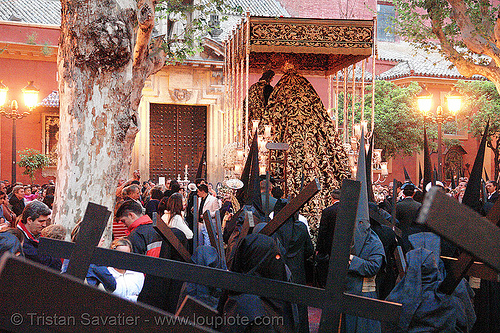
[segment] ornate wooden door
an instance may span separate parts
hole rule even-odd
[[[206,146],[206,132],[207,108],[203,106],[180,105],[166,104],[152,104],[150,106],[150,178],[157,181],[159,177],[163,177],[175,179],[180,175],[181,179],[184,179],[185,166],[188,166],[189,179],[193,181],[197,170],[199,161]]]

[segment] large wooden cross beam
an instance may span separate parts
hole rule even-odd
[[[478,259],[498,272],[500,272],[500,228],[468,207],[459,203],[455,200],[442,193],[436,188],[432,188],[427,194],[417,221],[419,223],[425,223],[430,229]]]
[[[321,186],[318,180],[316,179],[311,182],[290,201],[281,211],[276,214],[273,218],[260,232],[261,233],[270,236],[294,214],[298,211],[317,193],[321,190]],[[226,225],[235,225],[238,218],[240,214],[244,211],[244,207],[241,207],[233,216],[230,220]]]
[[[259,233],[270,236],[294,214],[299,210],[317,193],[321,190],[321,186],[318,180],[316,179],[311,182],[281,210],[276,214],[273,218]]]
[[[236,239],[236,235],[234,231],[232,236],[228,242],[227,255],[227,268],[231,269],[235,254],[237,248],[241,242],[248,234],[250,228],[255,226],[253,213],[249,211],[245,211],[245,216],[244,221],[241,228],[238,233]]]
[[[498,275],[493,272],[485,266],[475,262],[475,258],[466,252],[462,252],[457,260],[448,260],[447,271],[447,276],[441,284],[439,290],[447,294],[452,294],[462,279],[467,275],[495,281],[498,281]],[[500,200],[497,200],[485,218],[497,226],[500,220]]]
[[[162,219],[158,217],[156,211],[153,215],[153,220],[154,228],[159,235],[172,246],[183,259],[185,262],[192,263],[191,255],[184,245],[180,241],[177,237],[173,232]]]
[[[319,183],[316,179],[310,183],[277,214],[273,218],[260,232],[266,235],[271,235],[284,224],[287,220],[307,203],[321,188]],[[243,206],[231,219],[227,224],[236,226],[236,220],[242,212],[245,214],[245,222],[240,230],[235,226],[231,236],[228,242],[228,267],[231,267],[232,260],[234,256],[234,250],[239,241],[245,237],[249,231],[249,228],[253,228],[255,224],[260,221],[254,216],[252,212],[245,210]],[[238,241],[229,243],[231,238],[236,236],[234,233],[238,233]]]
[[[168,313],[140,303],[133,303],[85,284],[79,279],[67,274],[62,275],[56,271],[31,261],[5,254],[0,261],[0,302],[2,306],[0,313],[0,329],[12,332],[114,332],[146,333],[159,331],[178,332],[215,332],[208,328],[194,325],[188,318],[175,317]]]
[[[70,259],[66,272],[66,273],[78,278],[84,280],[87,274],[88,268],[90,264],[90,259],[95,248],[98,244],[109,219],[111,212],[104,206],[89,202],[79,229],[77,238],[78,240],[72,253],[69,259]]]
[[[272,280],[228,271],[165,259],[149,257],[131,253],[119,252],[107,249],[96,248],[91,261],[95,264],[143,272],[147,274],[219,288],[262,296],[323,309],[322,323],[320,332],[332,332],[331,328],[338,326],[338,321],[331,318],[332,311],[337,318],[341,313],[345,313],[377,320],[397,323],[399,319],[400,304],[392,303],[350,294],[344,291],[344,281],[348,266],[349,250],[351,245],[360,186],[359,182],[345,180],[341,193],[341,197],[344,202],[336,226],[334,243],[339,243],[333,248],[340,253],[332,252],[327,289],[322,289],[281,281]],[[67,257],[75,245],[70,243],[48,239],[41,239],[39,249],[45,253],[58,257]]]
[[[222,232],[220,215],[219,211],[216,211],[215,221],[212,217],[209,211],[206,211],[203,216],[203,219],[205,223],[209,237],[211,245],[216,249],[219,255],[223,269],[227,269],[226,261],[226,257],[224,249]]]

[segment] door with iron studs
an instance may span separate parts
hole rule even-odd
[[[151,103],[150,108],[150,178],[157,183],[159,177],[166,177],[166,179],[177,179],[179,174],[183,181],[186,165],[188,172],[188,179],[194,181],[199,162],[206,145],[207,106],[201,106],[191,105],[157,104]]]

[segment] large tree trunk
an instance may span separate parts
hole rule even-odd
[[[123,169],[129,170],[131,158],[131,152],[135,137],[139,129],[138,108],[145,79],[153,71],[151,61],[147,61],[148,45],[153,25],[154,5],[152,1],[121,0],[91,1],[62,0],[61,33],[59,46],[58,61],[60,104],[60,130],[59,151],[54,209],[54,222],[65,225],[70,231],[81,218],[89,201],[103,205],[113,210],[115,202],[115,194],[118,178]],[[111,234],[111,222],[105,232],[109,241]],[[163,63],[156,62],[156,71]]]

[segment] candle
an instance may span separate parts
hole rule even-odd
[[[264,151],[266,142],[265,141],[262,137],[259,137],[258,140],[258,147],[260,152]]]
[[[264,137],[266,138],[270,138],[271,136],[271,130],[272,126],[270,125],[266,125],[264,126],[265,128]]]
[[[361,125],[359,124],[355,124],[353,129],[354,135],[356,138],[360,139],[361,135]]]
[[[388,163],[386,162],[381,162],[381,175],[383,176],[387,176],[388,174]]]
[[[237,175],[241,174],[242,168],[241,164],[237,163],[234,166],[234,170],[235,174],[239,174]]]
[[[237,159],[241,161],[242,159],[243,161],[244,156],[244,152],[241,148],[240,150],[237,150]]]
[[[266,174],[266,165],[260,165],[259,167],[259,171],[261,175]]]
[[[367,135],[368,131],[368,125],[366,120],[363,120],[361,123],[361,128],[363,129],[364,135]]]
[[[252,121],[252,132],[255,133],[255,132],[258,128],[259,123],[260,121],[255,119],[253,120]]]

